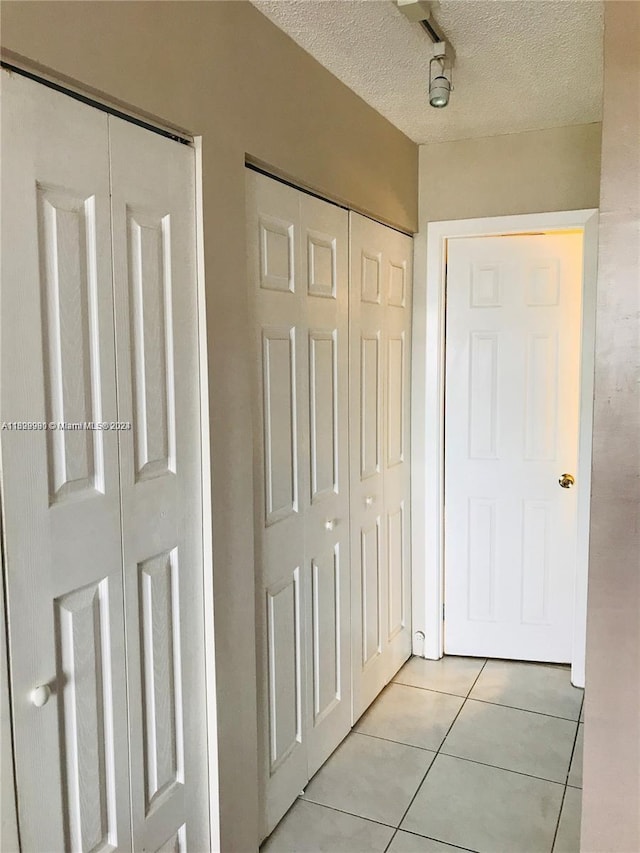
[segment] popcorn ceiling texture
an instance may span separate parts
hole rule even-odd
[[[603,4],[594,0],[444,0],[432,3],[433,17],[454,48],[456,57],[453,78],[455,89],[446,110],[429,108],[427,94],[431,41],[419,24],[409,22],[390,0],[253,0],[253,4],[325,67],[414,141],[424,143],[488,136],[601,121],[602,92],[602,50]]]

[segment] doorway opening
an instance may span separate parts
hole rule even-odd
[[[415,519],[424,519],[424,524],[413,524],[413,606],[414,654],[437,660],[445,653],[445,479],[445,430],[447,299],[447,266],[454,241],[467,241],[473,238],[546,235],[554,238],[572,231],[580,239],[582,268],[578,339],[580,351],[577,388],[578,430],[575,472],[576,514],[575,576],[572,580],[572,601],[570,649],[571,679],[575,686],[584,686],[588,541],[595,322],[595,287],[597,267],[597,210],[574,211],[431,223],[416,242],[416,254],[426,250],[426,275],[416,278],[414,303],[412,444],[414,461],[412,498]],[[492,302],[488,292],[484,296],[478,291],[478,299]],[[481,332],[484,322],[471,330]]]

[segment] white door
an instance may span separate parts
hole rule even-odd
[[[353,721],[357,720],[411,654],[410,599],[410,354],[412,257],[413,245],[411,238],[353,212],[350,216],[350,315],[351,509]]]
[[[560,662],[571,661],[574,581],[576,566],[576,489],[560,487],[561,476],[577,472],[582,260],[582,237],[577,233],[454,239],[449,242],[447,274],[445,449],[445,653]]]
[[[80,429],[14,430],[4,427],[1,432],[3,515],[16,765],[21,842],[23,851],[131,849],[122,564],[117,432]],[[1,422],[47,423],[117,422],[114,354],[107,115],[62,95],[2,70],[2,199]]]
[[[195,251],[194,150],[114,118],[35,83],[3,72],[2,135],[3,159],[1,413],[2,492],[16,770],[21,841],[23,851],[180,851],[208,849],[207,737],[205,711],[202,539]],[[133,429],[91,429],[91,425],[130,424]],[[12,422],[28,422],[37,429],[11,429]]]
[[[195,221],[195,166],[194,149],[109,116],[118,403],[118,420],[132,423],[133,429],[119,433],[129,710],[133,841],[135,850],[200,851],[209,847],[204,641],[201,465]]]
[[[256,358],[254,425],[256,569],[260,759],[263,837],[272,830],[310,778],[349,731],[351,717],[349,628],[348,313],[348,219],[345,211],[254,172],[247,171],[249,294]]]

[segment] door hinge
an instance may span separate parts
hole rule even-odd
[[[443,602],[442,609],[442,618],[444,621],[445,615],[445,606]]]

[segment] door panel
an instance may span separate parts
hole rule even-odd
[[[352,650],[353,674],[353,721],[359,717],[407,659],[411,644],[409,617],[410,588],[409,511],[409,356],[411,322],[410,295],[412,239],[356,214],[351,213],[351,289],[350,312],[351,344],[351,422],[360,428],[351,434]]]
[[[134,430],[120,432],[120,451],[127,642],[134,849],[157,850],[171,837],[181,838],[191,850],[207,849],[209,843],[204,650],[200,417],[195,240],[194,150],[109,116],[119,419],[134,424]]]
[[[582,247],[580,234],[452,239],[448,254],[445,452],[445,649],[446,653],[565,662],[571,659],[573,596],[576,553],[576,492],[558,487],[560,474],[575,471],[577,459]]]
[[[57,428],[1,431],[3,509],[16,770],[22,850],[131,850],[129,787],[117,431],[88,429],[85,423],[117,421],[114,360],[107,116],[63,95],[2,70],[2,339],[2,421],[51,422]],[[31,690],[46,684],[53,695],[42,707],[32,704]]]
[[[249,303],[256,359],[254,386],[254,438],[256,577],[256,618],[258,669],[259,758],[262,838],[272,830],[307,782],[307,696],[306,691],[308,640],[305,624],[307,590],[305,575],[304,503],[308,502],[308,470],[303,457],[306,412],[303,403],[308,382],[306,363],[307,334],[304,325],[304,295],[299,248],[299,197],[295,190],[247,171],[247,236],[249,275]]]
[[[250,299],[256,351],[261,353],[261,364],[256,373],[255,443],[256,451],[256,564],[260,754],[263,837],[272,830],[313,774],[337,746],[350,728],[349,617],[348,325],[347,213],[256,173],[247,172],[247,197]]]
[[[304,304],[308,344],[307,424],[305,462],[309,468],[308,501],[304,514],[306,602],[306,629],[309,636],[307,685],[308,777],[312,776],[327,759],[348,732],[351,724],[349,542],[348,313],[348,214],[343,209],[299,192],[302,274],[307,295]]]

